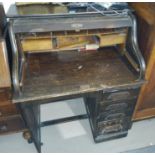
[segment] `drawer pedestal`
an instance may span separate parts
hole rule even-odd
[[[127,136],[128,132],[132,125],[132,121],[131,120],[135,106],[136,103],[139,90],[138,88],[134,88],[132,89],[120,90],[109,92],[100,92],[94,95],[94,94],[91,95],[85,98],[85,102],[87,110],[89,116],[90,124],[91,126],[94,139],[95,142],[99,142],[108,140],[122,137]]]

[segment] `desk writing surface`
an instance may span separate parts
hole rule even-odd
[[[19,96],[14,96],[14,102],[19,102],[30,101],[47,98],[58,97],[62,96],[82,93],[95,91],[105,89],[111,87],[135,82],[137,78],[128,68],[121,59],[117,51],[113,48],[104,48],[94,52],[93,51],[87,52],[67,51],[52,53],[48,53],[28,54],[26,58],[27,60],[25,71],[25,74],[23,86],[23,93]]]

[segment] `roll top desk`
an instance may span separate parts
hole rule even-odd
[[[33,11],[34,4],[23,5],[19,4],[10,8],[10,13],[8,13],[10,38],[13,52],[13,65],[12,69],[14,93],[13,96],[13,102],[18,105],[20,109],[32,135],[32,138],[39,152],[41,152],[41,147],[40,128],[44,126],[63,122],[89,118],[90,124],[95,143],[107,140],[126,136],[132,124],[131,120],[134,109],[141,86],[144,82],[145,63],[137,44],[137,29],[136,20],[132,12],[129,8],[121,9],[101,9],[94,3],[84,3],[81,5],[76,3],[66,4],[55,6],[50,3],[49,4],[35,5],[41,10],[48,11],[48,13],[39,14]],[[87,110],[87,114],[45,122],[40,122],[40,105],[46,103],[74,98],[83,97],[85,102],[85,106]],[[29,7],[29,11],[25,13],[26,7]]]

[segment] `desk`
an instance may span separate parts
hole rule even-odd
[[[66,57],[67,53],[66,52],[63,60],[64,53],[59,52],[58,54],[52,53],[27,55],[27,67],[25,75],[26,76],[23,87],[22,95],[19,96],[15,94],[13,101],[18,104],[25,119],[33,136],[34,141],[40,153],[41,150],[40,127],[73,120],[90,118],[91,113],[90,109],[98,115],[103,112],[98,112],[98,109],[104,108],[114,104],[115,103],[116,107],[111,108],[117,113],[117,105],[121,110],[121,104],[125,102],[127,105],[125,112],[127,116],[131,116],[125,121],[125,125],[127,122],[127,127],[125,127],[125,132],[121,132],[122,135],[116,136],[119,137],[127,135],[127,130],[131,125],[131,121],[127,121],[130,120],[132,115],[140,87],[143,81],[136,81],[137,77],[132,73],[121,59],[120,55],[112,48],[107,48],[102,52],[87,54],[88,53],[79,54],[71,52],[68,53],[69,58]],[[83,97],[85,100],[86,108],[88,112],[88,115],[80,115],[72,117],[51,121],[44,122],[40,122],[40,105],[51,102],[58,101],[75,98],[79,97]],[[102,140],[96,138],[97,129],[96,131],[92,131],[97,142]],[[79,65],[84,67],[82,69],[78,69]],[[97,115],[96,117],[95,115],[94,120],[96,122]],[[94,106],[90,107],[89,105]],[[111,137],[112,136],[114,138],[112,133]]]
[[[51,14],[34,16],[29,15],[23,16],[15,14],[8,16],[10,25],[9,29],[13,52],[13,75],[14,93],[13,102],[17,104],[30,130],[34,142],[38,151],[41,152],[41,144],[40,128],[45,126],[63,122],[89,118],[92,131],[95,142],[101,142],[103,141],[126,136],[132,124],[131,119],[139,91],[139,89],[144,82],[144,78],[145,64],[138,47],[136,37],[136,21],[131,11],[115,15],[111,14],[106,10],[103,14],[96,12],[89,12],[73,14],[63,14],[55,15]],[[84,36],[95,31],[96,32],[104,32],[103,36],[110,33],[116,33],[118,37],[127,33],[126,31],[122,33],[125,27],[128,31],[128,37],[120,41],[116,40],[115,42],[111,41],[110,47],[105,47],[101,42],[97,44],[98,49],[94,50],[69,49],[65,50],[34,51],[24,51],[21,43],[23,35],[30,37],[35,34],[46,37],[46,33],[51,33],[53,42],[53,34],[57,33],[66,35],[71,34],[77,35],[84,32]],[[81,115],[43,122],[40,121],[40,105],[51,102],[69,99],[78,98],[83,96],[88,114]],[[85,46],[89,45],[90,48],[92,44],[86,44]],[[72,36],[74,40],[76,38]]]

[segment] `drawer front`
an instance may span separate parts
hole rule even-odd
[[[4,117],[8,117],[14,115],[18,115],[18,111],[15,105],[13,104],[9,104],[11,105],[1,106],[0,107],[0,119]]]
[[[130,89],[115,91],[111,92],[107,92],[103,93],[102,98],[101,96],[101,100],[104,102],[109,101],[117,101],[121,100],[132,99],[137,98],[137,97],[139,93],[139,88],[135,88],[137,89]]]
[[[102,115],[104,116],[105,114],[105,116],[109,114],[118,113],[123,113],[128,116],[131,116],[132,114],[137,100],[135,99],[133,100],[128,100],[113,102],[100,102],[99,107],[99,114],[98,114],[99,116]]]
[[[103,103],[102,101],[100,104],[99,112],[97,118],[97,128],[98,134],[112,134],[127,131],[131,128],[131,124],[132,124],[131,120],[133,112],[135,105],[136,101],[134,98],[134,100],[116,101]]]
[[[0,123],[0,134],[4,134],[17,132],[21,131],[25,129],[25,125],[21,117],[20,116],[16,116],[18,117],[14,117],[6,120],[1,120]]]
[[[125,112],[117,111],[118,112],[114,111],[109,111],[107,112],[101,113],[97,118],[98,121],[109,121],[117,119],[123,119],[123,118],[128,116]]]
[[[97,129],[99,130],[97,130],[99,135],[110,134],[120,132],[127,131],[130,126],[130,118],[126,117],[123,118],[118,119],[116,119],[105,121],[99,121],[97,124]]]

